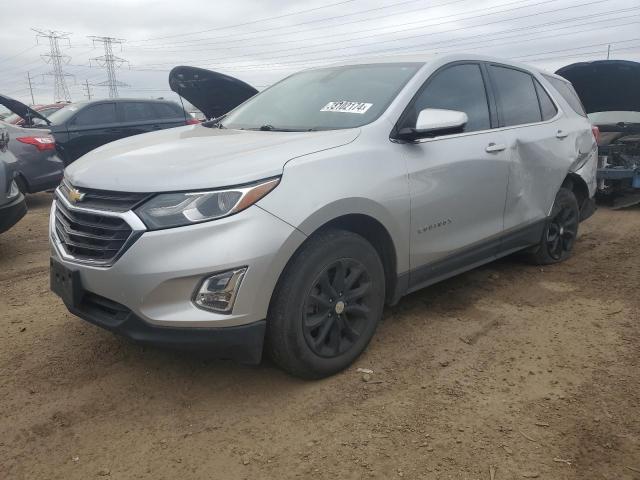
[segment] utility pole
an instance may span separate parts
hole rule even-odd
[[[32,101],[32,105],[35,105],[35,103],[32,85],[30,74],[30,72],[27,72],[27,76],[29,87],[31,97]]]
[[[46,63],[50,63],[54,69],[46,75],[54,76],[54,101],[71,101],[70,93],[66,83],[66,77],[73,76],[63,71],[63,64],[69,63],[71,57],[62,54],[59,43],[60,39],[69,42],[69,33],[50,30],[44,30],[32,29],[36,34],[36,41],[40,38],[45,38],[49,40],[50,53],[42,56]]]
[[[88,84],[88,79],[85,79],[85,85],[83,86],[85,91],[85,96],[86,96],[88,100],[90,100],[92,99],[91,88],[89,82]]]
[[[607,54],[607,60],[611,59],[610,58],[611,44],[608,45]]]
[[[95,46],[96,42],[104,44],[104,55],[90,59],[97,63],[100,66],[106,69],[107,73],[107,80],[95,85],[106,86],[109,88],[109,98],[118,98],[118,87],[125,87],[130,85],[117,80],[116,75],[116,68],[128,61],[113,54],[113,44],[122,44],[125,40],[111,37],[89,36],[88,38],[92,39]]]

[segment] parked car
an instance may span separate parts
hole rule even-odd
[[[24,197],[20,191],[14,179],[12,165],[15,161],[13,155],[8,149],[10,138],[9,134],[4,126],[0,124],[0,233],[4,233],[19,221],[25,215],[27,210]]]
[[[47,117],[54,112],[64,107],[64,106],[70,102],[58,102],[53,104],[37,105],[29,107],[32,111],[38,112],[40,116]],[[2,120],[7,123],[19,126],[29,126],[35,118],[41,119],[41,117],[31,117],[28,112],[25,118],[15,112]]]
[[[404,295],[519,250],[533,262],[544,265],[563,261],[572,254],[580,221],[592,214],[595,188],[596,144],[588,119],[577,113],[552,84],[565,79],[524,65],[477,56],[451,55],[428,59],[399,57],[344,64],[299,72],[257,94],[215,122],[157,132],[115,142],[89,153],[66,169],[64,182],[56,193],[50,225],[52,287],[72,313],[88,321],[141,342],[208,349],[223,357],[258,363],[264,347],[280,367],[305,379],[328,376],[350,365],[367,346],[381,318],[385,302],[395,304]],[[224,89],[210,94],[224,97]]]
[[[111,99],[75,103],[67,105],[48,117],[50,129],[55,139],[58,152],[67,165],[91,150],[110,142],[134,135],[180,126],[199,123],[174,102],[162,100],[134,99]]]
[[[640,63],[621,60],[602,60],[598,61],[577,63],[563,67],[556,73],[571,81],[586,110],[588,117],[599,130],[599,166],[598,170],[599,194],[613,202],[614,207],[623,207],[640,203]]]
[[[9,143],[9,148],[17,159],[14,169],[15,173],[15,179],[20,190],[23,194],[51,190],[58,186],[63,176],[64,164],[56,152],[55,141],[48,128],[37,127],[33,125],[46,125],[47,119],[39,112],[33,110],[19,101],[0,95],[0,104],[13,111],[15,115],[28,119],[28,122],[22,125],[8,124],[0,122],[9,133],[13,141]]]

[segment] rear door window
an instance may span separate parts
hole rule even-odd
[[[142,102],[124,102],[120,104],[123,114],[123,118],[125,122],[136,122],[145,121],[157,118],[157,114],[150,103]]]
[[[153,106],[156,112],[156,117],[163,119],[172,119],[182,117],[184,116],[180,109],[177,105],[175,106],[163,103],[154,103]]]
[[[73,124],[79,126],[86,126],[99,125],[117,122],[115,103],[102,103],[104,104],[91,105],[84,108],[79,111],[73,120]]]
[[[501,122],[503,126],[512,126],[540,122],[542,117],[533,77],[528,73],[515,69],[493,65],[489,65],[489,70],[494,88],[501,107],[501,111],[502,115]]]
[[[425,88],[417,96],[403,122],[403,126],[408,127],[414,126],[420,111],[427,108],[452,110],[464,112],[468,115],[468,122],[465,127],[464,131],[469,132],[489,129],[491,127],[488,101],[484,82],[479,64],[461,64],[448,67],[436,73],[428,80]]]
[[[534,79],[535,86],[539,101],[543,122],[552,118],[556,115],[558,110],[553,101],[545,90],[538,81]]]
[[[587,115],[581,101],[578,96],[573,87],[570,83],[551,76],[544,75],[544,76],[558,92],[575,112],[580,115],[586,117]]]

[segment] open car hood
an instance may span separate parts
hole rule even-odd
[[[30,118],[37,118],[41,119],[45,121],[48,126],[52,123],[45,117],[21,102],[6,96],[0,94],[0,104],[21,117],[27,121]]]
[[[573,85],[588,113],[608,111],[640,111],[640,63],[622,60],[601,60],[597,61],[576,63],[560,68],[556,73],[570,81]]]
[[[258,92],[255,88],[240,80],[220,73],[200,68],[184,66],[177,66],[169,72],[169,83],[171,90],[184,98],[201,111],[209,119],[218,117],[228,112]]]

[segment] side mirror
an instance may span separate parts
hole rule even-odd
[[[466,113],[458,111],[442,109],[425,109],[419,112],[415,127],[411,128],[403,128],[398,133],[398,137],[402,139],[411,141],[421,138],[429,138],[441,135],[460,133],[464,132],[464,127],[468,121],[468,117]]]

